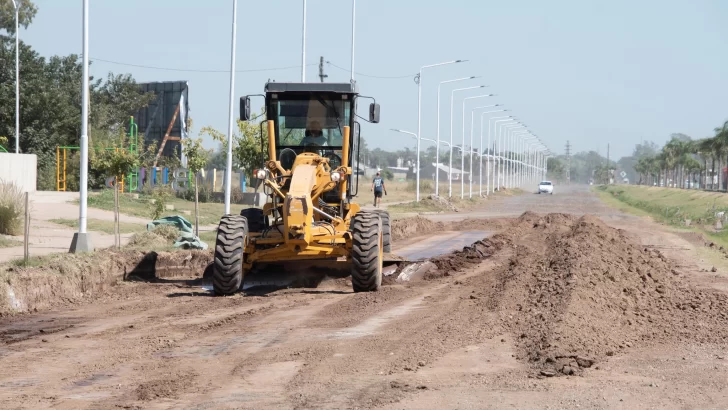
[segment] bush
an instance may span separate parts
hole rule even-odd
[[[392,171],[386,168],[382,170],[382,176],[389,181],[391,181],[394,179],[394,175]]]
[[[213,202],[214,198],[213,193],[210,188],[205,185],[200,185],[198,189],[198,199],[199,203],[204,203]],[[194,202],[195,198],[195,194],[194,187],[191,187],[184,191],[179,192],[175,193],[178,198],[183,199],[187,201]]]
[[[151,212],[151,216],[153,220],[159,219],[166,210],[166,205],[168,200],[171,196],[171,192],[169,188],[165,186],[160,186],[154,188],[152,196],[154,203]]]
[[[240,204],[243,202],[243,192],[241,188],[237,186],[231,188],[231,196],[230,201],[231,203]]]
[[[11,235],[19,235],[22,233],[24,210],[24,194],[20,188],[16,183],[0,181],[0,234]]]

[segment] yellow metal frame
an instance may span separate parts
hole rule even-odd
[[[275,133],[274,121],[270,120],[267,122],[268,134],[268,159],[266,167],[271,177],[266,177],[262,182],[273,192],[275,199],[274,203],[266,203],[263,209],[265,215],[273,216],[274,206],[283,218],[282,233],[275,231],[264,237],[260,234],[251,234],[245,247],[244,256],[244,266],[247,271],[256,263],[300,260],[335,259],[343,263],[350,263],[349,257],[352,247],[352,239],[349,229],[351,217],[360,211],[359,204],[344,204],[344,214],[331,220],[314,212],[314,206],[322,194],[338,187],[339,198],[345,199],[347,190],[347,177],[353,173],[349,164],[350,126],[343,126],[342,165],[334,170],[329,165],[329,160],[314,153],[300,153],[290,170],[283,169],[276,156]],[[323,220],[330,222],[326,226],[313,224]],[[339,181],[333,181],[331,175],[335,173],[339,174]],[[289,183],[288,190],[282,188]]]

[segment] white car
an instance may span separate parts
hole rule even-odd
[[[553,185],[551,181],[543,181],[539,184],[538,191],[539,194],[543,193],[547,193],[553,195]]]

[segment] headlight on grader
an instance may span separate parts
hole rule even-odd
[[[255,171],[255,174],[258,179],[262,180],[266,179],[266,173],[265,169],[259,169]]]
[[[339,182],[341,178],[341,174],[339,172],[335,171],[331,173],[331,181],[335,182]]]

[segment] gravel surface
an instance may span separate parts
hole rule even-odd
[[[405,283],[390,281],[379,293],[353,294],[347,278],[325,280],[316,288],[300,288],[213,298],[191,277],[146,281],[120,281],[86,297],[50,304],[37,312],[0,318],[0,400],[5,408],[245,408],[337,409],[360,408],[412,409],[593,408],[726,408],[728,404],[726,257],[692,238],[686,238],[647,220],[624,215],[603,206],[585,187],[559,187],[553,196],[529,194],[489,201],[482,208],[469,213],[428,215],[428,220],[397,228],[396,247],[435,237],[443,231],[481,230],[498,232],[460,251],[432,259],[433,269],[420,279]]]

